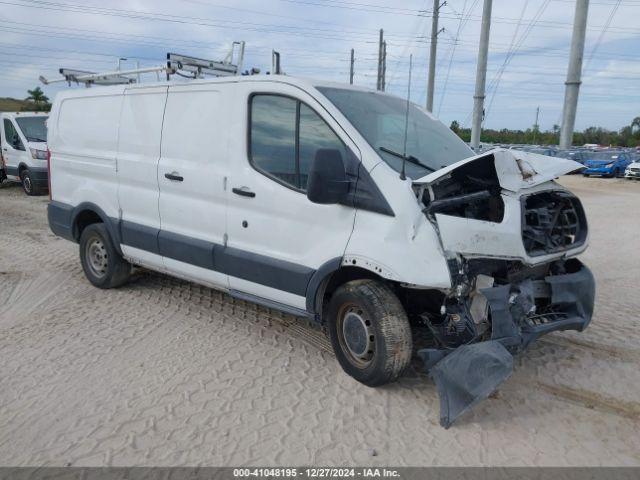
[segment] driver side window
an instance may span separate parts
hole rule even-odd
[[[312,162],[320,149],[338,149],[343,159],[347,159],[347,147],[320,116],[311,108],[297,99],[275,94],[258,94],[252,96],[250,103],[249,159],[254,168],[281,183],[301,191],[306,191],[308,174]]]
[[[4,126],[5,136],[7,144],[17,150],[25,150],[25,149],[21,141],[16,129],[10,119],[4,119]]]

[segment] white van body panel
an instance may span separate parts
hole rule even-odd
[[[122,211],[121,220],[136,223],[156,229],[160,229],[159,196],[157,175],[163,119],[168,86],[143,89],[126,89],[123,96],[118,137],[117,167],[119,207]]]
[[[371,171],[371,176],[385,193],[385,197],[396,214],[395,218],[363,210],[357,211],[354,232],[345,251],[344,264],[351,264],[370,270],[387,279],[417,286],[436,288],[449,288],[451,284],[449,271],[436,232],[428,222],[413,194],[410,180],[401,181],[397,173],[382,162]]]
[[[213,85],[205,84],[170,86],[164,116],[160,160],[157,176],[159,188],[159,208],[162,230],[190,238],[223,245],[225,240],[227,211],[226,206],[225,178],[229,175],[228,139],[232,132],[228,116],[220,112],[232,112],[234,103],[234,83]],[[165,265],[187,275],[194,275],[218,286],[226,289],[228,285],[227,275],[214,271],[202,272],[186,267],[186,263],[166,258]],[[182,177],[182,181],[169,180],[165,175],[173,173]]]
[[[119,218],[118,191],[118,182],[116,168],[120,114],[123,101],[123,87],[112,87],[107,89],[87,89],[87,91],[61,92],[57,97],[48,123],[49,145],[51,152],[55,152],[55,162],[53,155],[50,168],[51,178],[55,178],[55,188],[52,183],[52,196],[58,201],[75,206],[85,203],[91,203],[98,206],[108,217]]]

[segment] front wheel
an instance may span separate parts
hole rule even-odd
[[[131,271],[131,266],[116,250],[107,229],[103,223],[96,223],[88,226],[83,230],[80,239],[80,259],[85,274],[88,280],[95,286],[102,289],[113,288],[123,285],[129,278]]]
[[[31,173],[27,168],[20,173],[20,177],[23,190],[27,195],[32,196],[37,195],[38,192],[36,191]]]
[[[328,310],[327,326],[334,351],[339,362],[345,372],[363,384],[373,387],[388,383],[397,379],[410,362],[412,350],[412,337],[408,318],[399,300],[388,285],[376,280],[364,279],[349,282],[337,289],[331,298]]]

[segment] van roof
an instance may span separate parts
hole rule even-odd
[[[348,89],[356,91],[365,91],[388,95],[384,92],[377,91],[373,89],[342,83],[313,79],[283,75],[263,75],[232,76],[200,79],[187,81],[165,81],[123,85],[103,86],[87,89],[79,89],[66,90],[58,93],[56,97],[61,99],[68,98],[101,95],[105,95],[122,93],[126,89],[144,89],[157,87],[195,85],[237,83],[243,82],[252,83],[278,83],[287,84],[299,87],[303,89],[308,89],[318,87],[330,87]]]
[[[2,118],[16,118],[25,117],[44,116],[48,116],[50,112],[0,112]]]

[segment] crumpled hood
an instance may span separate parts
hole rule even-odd
[[[413,181],[416,185],[427,184],[447,175],[447,174],[465,164],[478,159],[493,156],[496,170],[500,185],[503,189],[515,192],[541,184],[578,169],[585,167],[576,161],[515,150],[495,149],[463,160]]]

